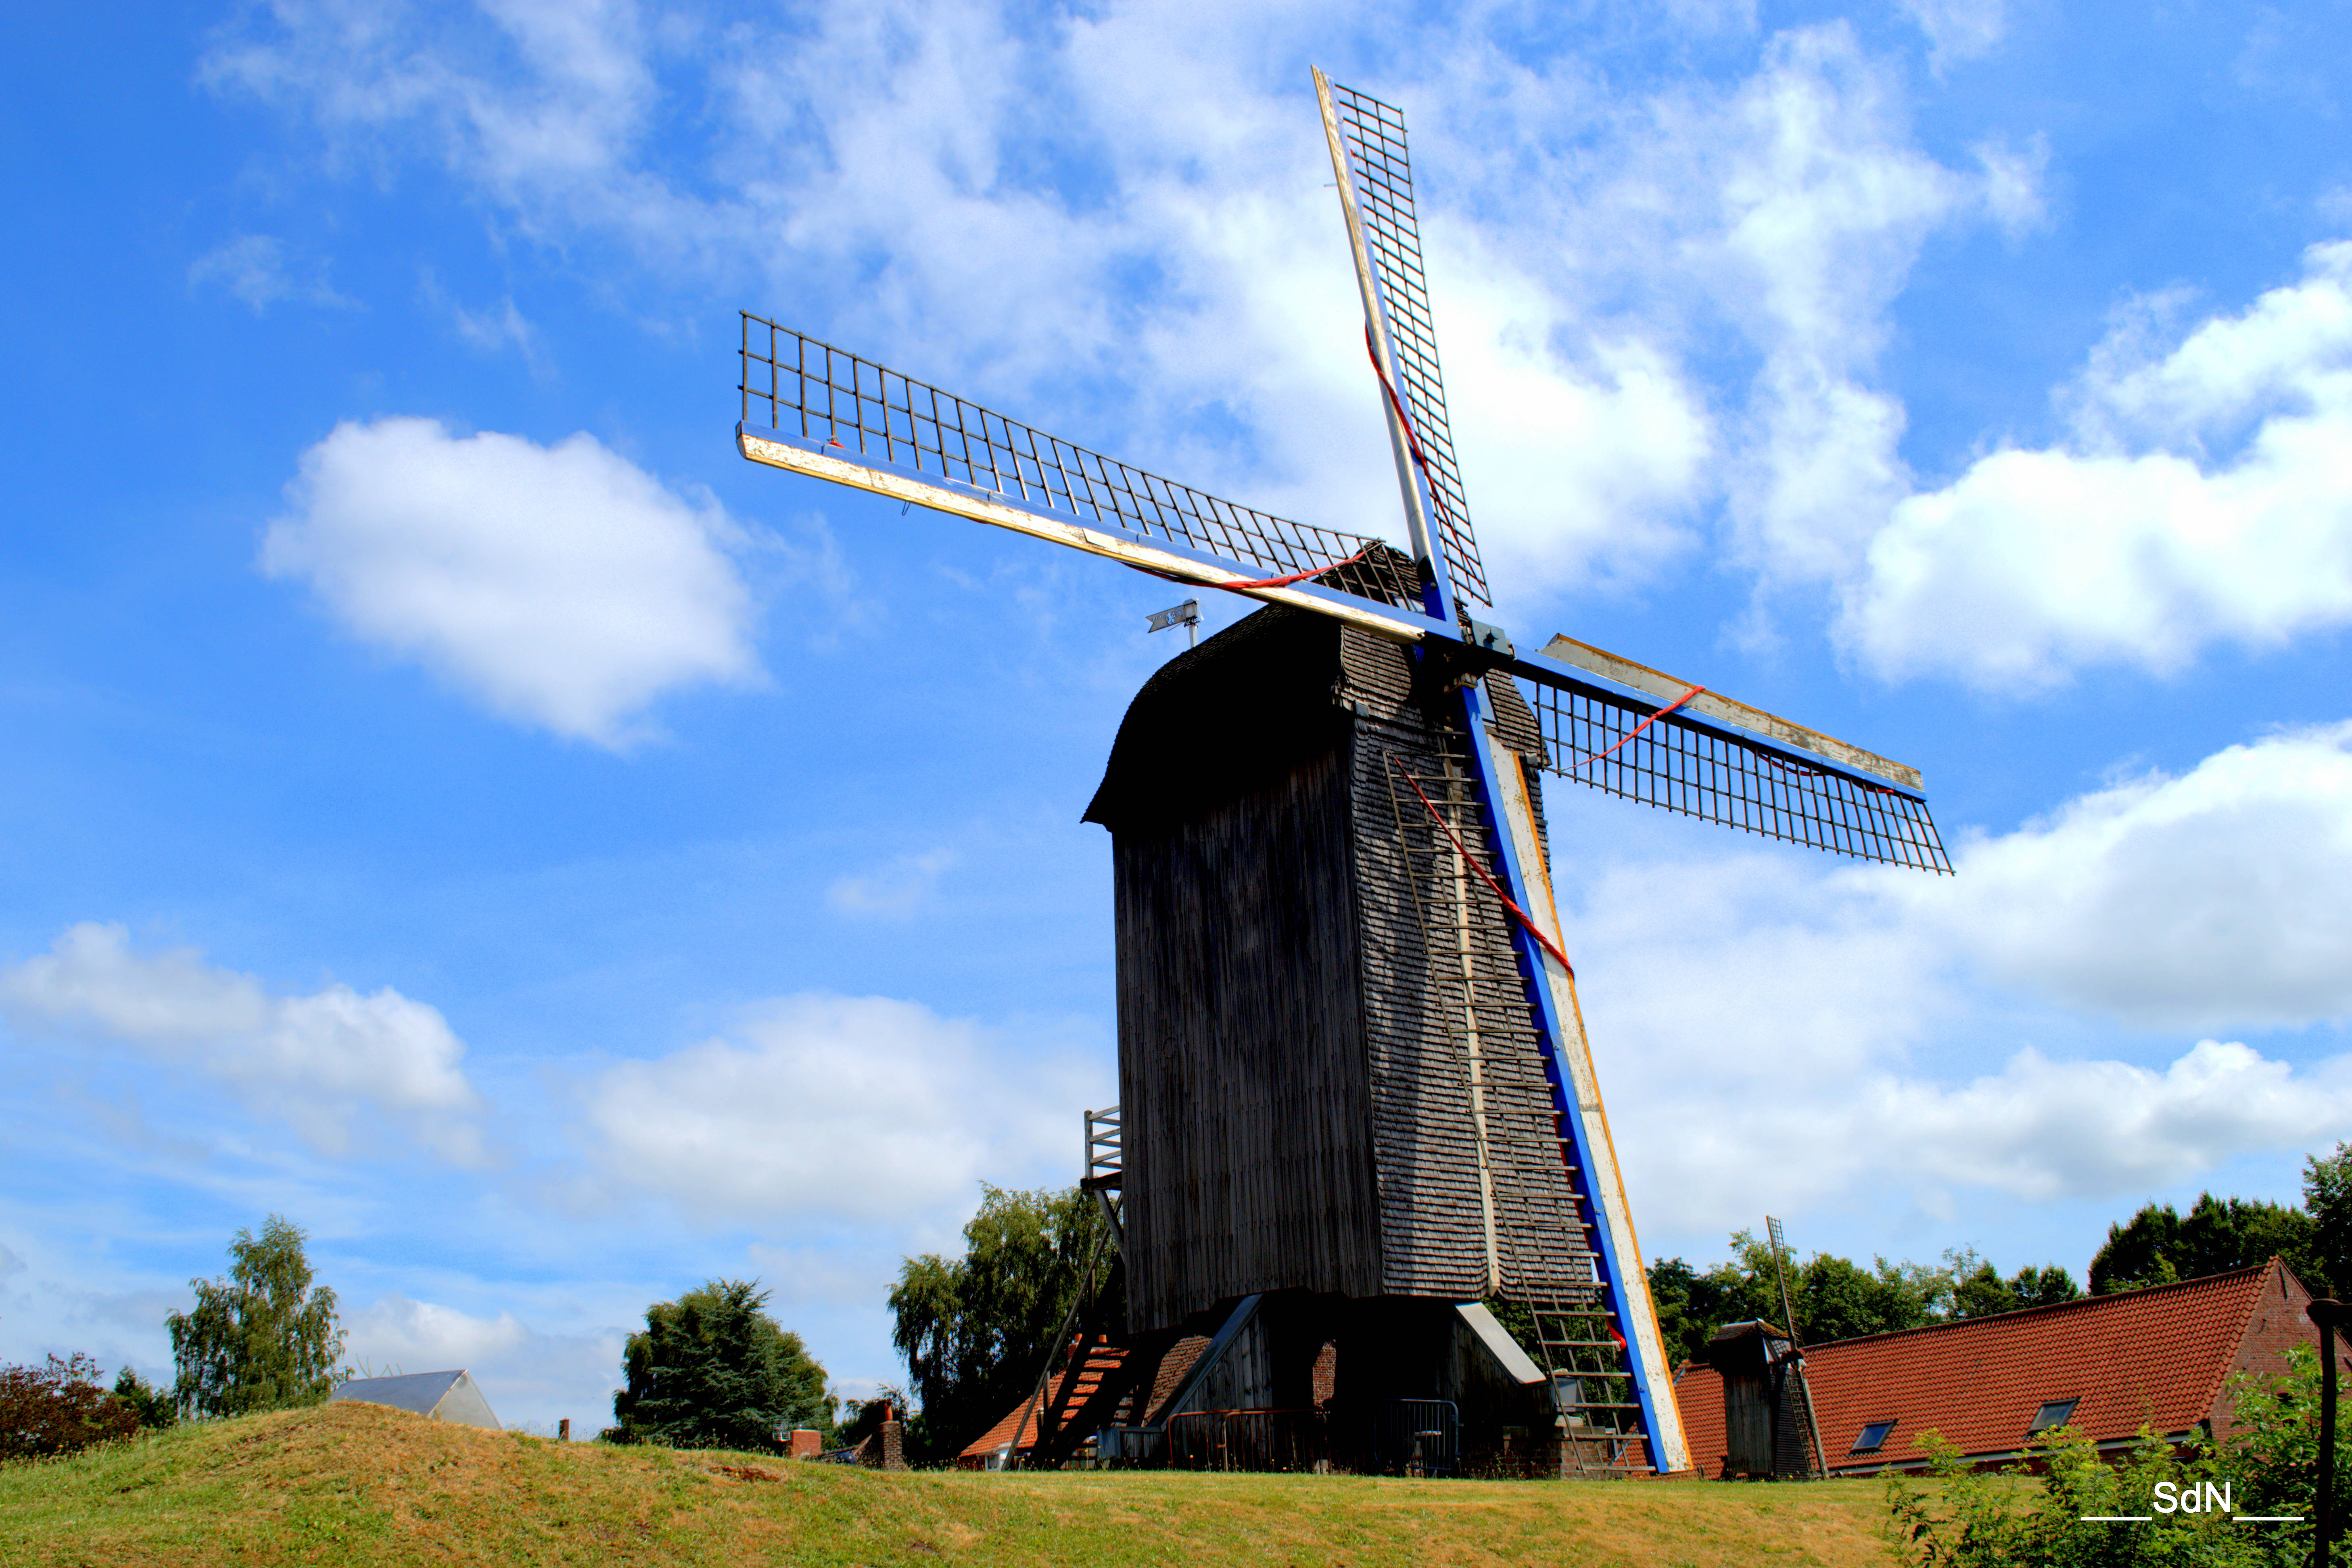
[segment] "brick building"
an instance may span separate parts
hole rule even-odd
[[[2234,1429],[2228,1382],[2234,1372],[2270,1375],[2284,1371],[2288,1346],[2316,1343],[2316,1331],[2304,1313],[2312,1292],[2276,1258],[2266,1264],[2166,1286],[1806,1348],[1802,1369],[1831,1473],[1856,1476],[1925,1466],[1914,1440],[1934,1430],[1980,1467],[2019,1459],[2042,1430],[2064,1425],[2094,1439],[2104,1454],[2120,1455],[2145,1426],[2176,1440]],[[1739,1356],[1756,1336],[1727,1335],[1724,1367],[1687,1363],[1675,1384],[1694,1461],[1709,1478],[1731,1473],[1731,1450],[1758,1451],[1757,1442],[1734,1443],[1733,1419],[1746,1415]],[[1800,1464],[1801,1404],[1786,1398],[1770,1417],[1781,1426],[1766,1446],[1784,1471]]]

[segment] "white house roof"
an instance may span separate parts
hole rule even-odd
[[[361,1402],[383,1405],[445,1421],[497,1430],[503,1428],[467,1370],[347,1380],[331,1392],[329,1402]]]

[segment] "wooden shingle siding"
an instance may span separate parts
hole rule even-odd
[[[1405,649],[1316,616],[1269,608],[1171,661],[1132,704],[1088,816],[1113,830],[1129,1300],[1133,1328],[1168,1326],[1219,1300],[1279,1289],[1466,1300],[1489,1294],[1488,1226],[1469,1082],[1471,1030],[1478,1040],[1498,1268],[1505,1294],[1558,1297],[1589,1289],[1593,1274],[1507,912],[1458,860],[1395,770],[1401,761],[1491,867],[1495,847],[1468,783],[1466,736],[1445,730],[1446,693],[1419,689]],[[1542,746],[1533,714],[1506,677],[1488,679],[1496,738],[1538,766]]]

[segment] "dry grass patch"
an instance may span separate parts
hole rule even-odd
[[[774,1564],[807,1568],[945,1564],[971,1568],[1199,1563],[1328,1568],[1580,1564],[1580,1568],[1748,1568],[1752,1563],[1878,1568],[1891,1559],[1874,1532],[1884,1513],[1875,1487],[1853,1483],[1780,1487],[1624,1483],[1526,1483],[1162,1473],[883,1474],[753,1456],[571,1445],[449,1426],[383,1407],[344,1405],[198,1426],[64,1461],[0,1468],[0,1563],[48,1565],[383,1563]]]

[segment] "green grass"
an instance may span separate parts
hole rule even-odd
[[[1224,1564],[1309,1565],[1566,1564],[1644,1568],[1885,1564],[1879,1489],[1866,1482],[1767,1487],[1703,1483],[1421,1481],[1371,1478],[1111,1472],[1011,1474],[871,1472],[753,1456],[569,1445],[439,1425],[383,1407],[346,1405],[201,1425],[68,1460],[0,1468],[0,1563],[14,1564],[573,1563],[858,1565]]]

